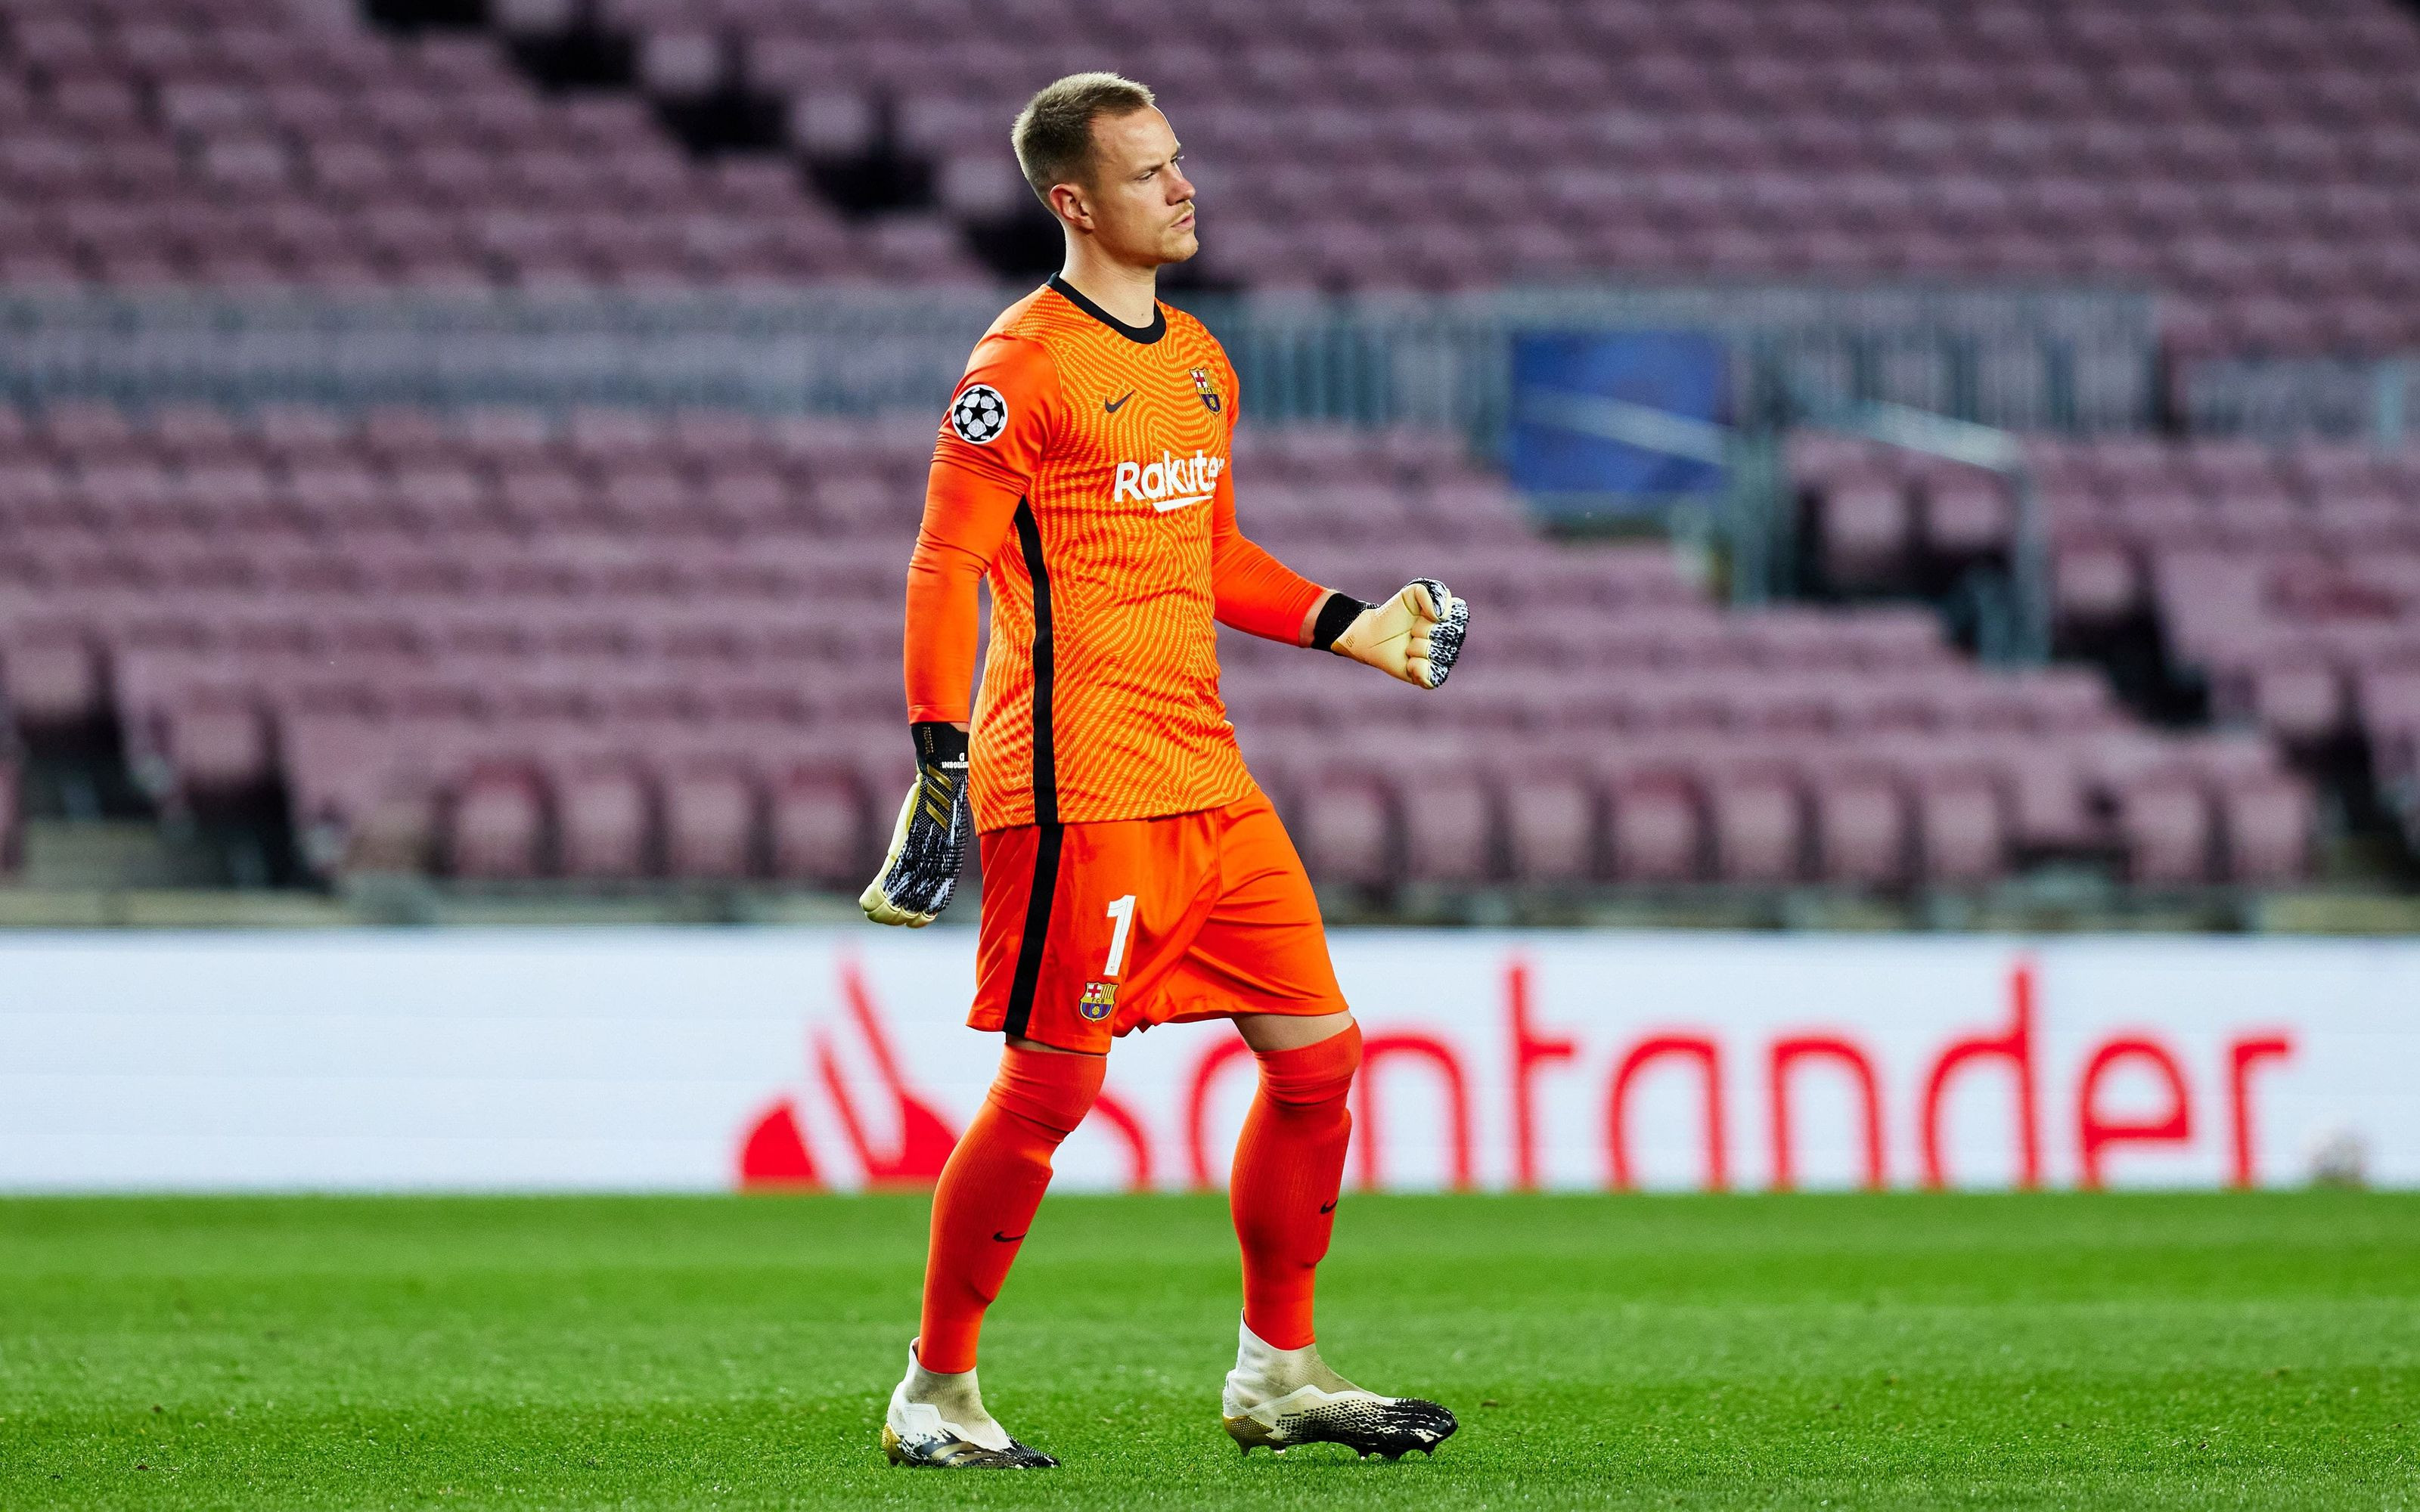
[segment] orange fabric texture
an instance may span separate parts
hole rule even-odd
[[[1087,1114],[1102,1085],[1106,1065],[1102,1057],[1056,1054],[1008,1046],[987,1098],[946,1162],[935,1192],[917,1355],[927,1370],[952,1375],[974,1368],[979,1335],[985,1310],[995,1299],[1028,1231],[1050,1178],[1052,1154]]]
[[[1079,1052],[1107,1053],[1114,1036],[1154,1024],[1253,1012],[1316,1014],[1343,1010],[1315,897],[1301,862],[1268,799],[1256,788],[1219,809],[1135,820],[1064,825],[1055,832],[1031,825],[987,832],[979,840],[984,881],[978,944],[978,983],[969,1025]],[[1047,871],[1050,888],[1037,914],[1035,886]]]
[[[904,675],[910,720],[972,720],[970,789],[978,828],[1120,820],[1218,808],[1252,788],[1218,691],[1216,622],[1292,643],[1326,591],[1286,569],[1239,532],[1229,465],[1237,381],[1221,347],[1194,318],[1161,305],[1164,329],[1146,342],[1047,285],[1007,310],[976,347],[939,434],[908,589]],[[992,590],[992,632],[979,696],[971,701],[977,579]]]
[[[1257,1336],[1278,1349],[1299,1349],[1314,1342],[1313,1300],[1316,1267],[1328,1249],[1352,1123],[1346,1097],[1362,1055],[1358,1025],[1349,1025],[1342,1032],[1310,1045],[1259,1055],[1261,1080],[1236,1148],[1230,1187],[1231,1211],[1243,1256],[1244,1321]]]

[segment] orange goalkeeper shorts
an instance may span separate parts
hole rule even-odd
[[[1257,1012],[1312,1015],[1343,1011],[1314,894],[1296,853],[1268,798],[1256,791],[1222,808],[1136,820],[1016,826],[983,833],[979,980],[969,1025],[1080,1053],[1107,1053],[1114,1036],[1155,1024]]]

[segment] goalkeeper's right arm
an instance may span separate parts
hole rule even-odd
[[[908,572],[903,657],[908,717],[918,763],[915,782],[900,810],[881,872],[861,896],[861,907],[876,922],[921,927],[941,912],[950,900],[973,825],[967,787],[971,685],[977,648],[978,583],[1010,528],[1017,494],[944,460],[933,467],[924,517]]]
[[[1011,532],[1015,514],[1064,407],[1054,365],[1038,342],[994,332],[980,341],[956,393],[981,383],[987,391],[994,428],[970,433],[954,402],[939,427],[923,517],[908,576],[903,661],[906,700],[917,753],[917,779],[900,811],[881,872],[861,897],[861,908],[876,922],[921,927],[946,907],[973,827],[968,787],[971,690],[978,643],[978,585]]]

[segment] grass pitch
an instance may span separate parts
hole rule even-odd
[[[2420,1491],[2420,1196],[2319,1193],[2251,1196],[1347,1198],[1323,1280],[1323,1347],[1365,1385],[1438,1396],[1465,1424],[1434,1460],[1358,1461],[1332,1447],[1240,1458],[1218,1425],[1217,1388],[1233,1353],[1236,1277],[1223,1205],[1216,1198],[1057,1198],[1047,1204],[984,1341],[986,1397],[1013,1430],[1067,1462],[1057,1472],[963,1475],[888,1469],[876,1446],[878,1416],[914,1322],[923,1199],[111,1199],[0,1201],[0,1505],[14,1507],[1306,1507],[1677,1505],[2412,1506]]]

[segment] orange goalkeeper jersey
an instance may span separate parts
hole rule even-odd
[[[908,596],[906,678],[910,720],[967,720],[975,641],[975,578],[992,590],[991,639],[972,720],[970,788],[978,828],[1140,818],[1219,807],[1253,790],[1219,695],[1215,621],[1293,643],[1326,592],[1282,567],[1237,531],[1229,464],[1237,380],[1219,345],[1195,318],[1161,304],[1146,328],[1125,327],[1058,278],[1003,313],[978,345],[941,424]]]

